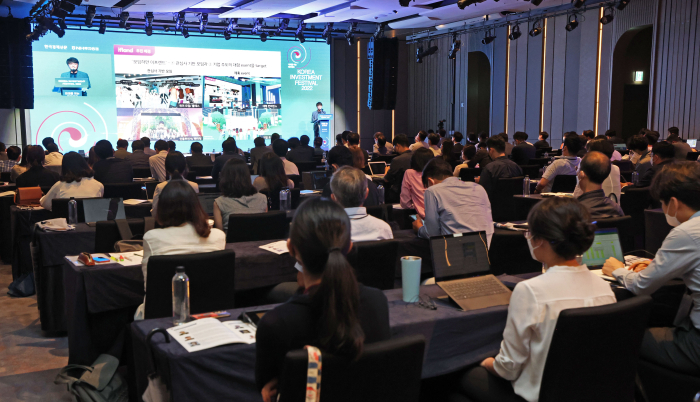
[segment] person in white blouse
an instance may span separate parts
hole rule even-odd
[[[49,191],[40,200],[41,205],[44,209],[52,211],[52,199],[79,198],[99,198],[103,196],[104,190],[103,184],[93,178],[94,173],[89,167],[83,156],[75,152],[68,152],[62,159],[62,172],[61,179],[53,185]]]
[[[546,270],[543,274],[517,284],[511,296],[507,320],[500,351],[495,358],[487,358],[477,367],[466,372],[459,383],[469,400],[481,402],[517,400],[516,395],[530,402],[538,401],[541,382],[548,351],[560,311],[567,309],[597,306],[615,303],[616,299],[608,283],[588,269],[586,265],[579,265],[576,256],[584,253],[592,244],[594,237],[594,229],[587,209],[574,199],[553,197],[539,203],[529,212],[528,223],[530,231],[525,233],[532,258],[543,263]]]
[[[226,236],[223,231],[209,226],[208,216],[202,207],[192,187],[185,180],[171,180],[164,188],[160,195],[158,212],[155,217],[161,228],[148,231],[143,237],[144,250],[142,264],[142,268],[144,279],[144,288],[146,288],[148,262],[151,256],[164,255],[177,255],[203,253],[224,250],[226,243]],[[145,310],[145,302],[137,309],[134,319],[143,319]]]
[[[154,217],[156,216],[159,199],[161,193],[170,180],[184,180],[191,186],[195,193],[199,193],[199,189],[198,184],[187,180],[183,177],[187,175],[187,168],[186,159],[183,154],[177,151],[175,151],[168,154],[165,159],[165,169],[168,180],[160,183],[155,187],[152,203],[152,208],[151,212]]]

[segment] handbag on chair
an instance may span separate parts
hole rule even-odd
[[[14,201],[15,205],[20,206],[40,206],[40,200],[43,196],[43,193],[40,187],[23,187],[16,189]]]

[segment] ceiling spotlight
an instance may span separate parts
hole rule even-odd
[[[231,38],[231,34],[228,30],[224,30],[223,33],[223,35],[225,40],[230,40]]]
[[[459,50],[460,50],[461,44],[461,40],[456,40],[457,36],[455,35],[454,34],[452,43],[451,48],[448,55],[448,59],[456,59],[456,55]]]
[[[266,42],[268,35],[267,33],[263,32],[261,32],[260,35],[260,39],[262,42]]]
[[[58,24],[60,28],[64,31],[68,28],[67,27],[64,19],[58,19]]]
[[[188,38],[190,35],[187,27],[183,25],[181,29],[182,33],[182,35],[184,38]]]
[[[93,20],[95,16],[96,12],[96,6],[88,6],[86,11],[85,24],[86,26],[91,28],[93,25]]]
[[[576,8],[581,8],[584,4],[586,0],[572,0],[572,3],[574,3],[573,7],[574,6]]]
[[[105,20],[101,20],[99,30],[98,29],[99,34],[105,34],[107,26],[107,22]]]
[[[76,6],[81,4],[82,0],[57,0],[53,2],[51,13],[51,15],[60,19],[64,19],[75,10]]]
[[[199,17],[199,22],[200,22],[199,26],[199,30],[200,34],[204,34],[206,30],[206,27],[208,23],[208,13],[201,13]]]
[[[278,28],[276,31],[276,35],[279,36],[288,28],[289,22],[290,20],[287,18],[283,18],[285,19],[282,19]]]
[[[345,37],[348,43],[348,45],[352,46],[354,39],[354,32],[357,26],[357,22],[352,22],[349,27],[347,33],[346,31]]]
[[[179,12],[178,15],[176,22],[175,31],[178,31],[184,27],[185,21],[185,12]]]
[[[330,23],[327,23],[322,33],[322,38],[326,39],[328,44],[330,44],[330,42],[328,40],[329,36],[330,38],[332,34],[332,30],[334,23],[332,22],[328,22]]]
[[[127,30],[130,30],[131,28],[131,23],[127,23],[125,26],[126,31]]]
[[[262,18],[259,18],[254,21],[254,25],[250,32],[253,34],[258,34],[261,29],[262,29],[264,21]]]
[[[423,47],[422,46],[417,48],[416,57],[417,64],[418,63],[422,63],[422,59],[437,52],[438,50],[438,46],[429,46],[428,50],[423,51]]]
[[[422,63],[422,59],[421,55],[423,52],[423,48],[422,46],[418,46],[416,49],[416,62],[418,63]]]
[[[463,10],[464,9],[468,6],[479,3],[482,3],[486,1],[487,0],[459,0],[457,3],[459,8]]]
[[[541,20],[537,20],[539,21],[536,21],[533,28],[529,31],[529,35],[532,37],[535,37],[539,35],[543,32]]]
[[[606,25],[614,20],[613,10],[611,6],[610,8],[607,9],[607,13],[600,19],[600,23],[603,25]]]
[[[379,38],[383,38],[384,36],[384,32],[386,25],[386,23],[382,23],[378,24],[376,29],[373,35],[373,37],[375,40]]]
[[[325,39],[327,45],[331,45],[332,41],[332,36],[330,35],[328,35]]]
[[[401,7],[408,7],[410,3],[411,0],[399,0],[399,3]]]
[[[305,41],[303,30],[305,29],[305,25],[307,25],[302,21],[300,21],[298,26],[295,32],[295,36],[300,43],[304,43]]]
[[[65,31],[59,27],[54,23],[52,18],[43,16],[37,17],[37,21],[44,29],[49,30],[57,34],[58,37],[61,38],[65,35]]]
[[[164,28],[164,32],[168,32],[170,31],[170,27],[169,26],[165,26]]]
[[[509,39],[512,40],[517,40],[521,35],[520,27],[519,24],[516,24],[509,36]]]
[[[496,38],[496,36],[491,34],[490,30],[487,30],[484,37],[481,42],[485,45],[489,44],[495,40]]]
[[[565,29],[569,32],[570,32],[577,28],[578,25],[577,16],[576,14],[572,14],[568,16],[568,23],[565,27]]]
[[[129,12],[123,12],[120,14],[120,18],[119,27],[121,28],[125,28],[126,26],[126,24],[129,18]]]
[[[618,11],[619,10],[623,10],[630,2],[630,0],[620,0],[620,1],[617,6]]]

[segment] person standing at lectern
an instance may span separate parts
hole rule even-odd
[[[318,108],[312,113],[312,117],[311,121],[314,125],[314,138],[319,137],[320,133],[320,124],[319,115],[324,114],[326,113],[323,110],[323,106],[321,102],[317,102],[316,107]]]
[[[83,88],[83,95],[87,95],[85,90],[91,88],[90,81],[88,74],[82,71],[78,71],[79,65],[78,59],[74,57],[71,57],[67,59],[66,63],[70,71],[62,73],[60,78],[64,78],[85,79],[87,86]],[[60,88],[55,87],[53,92],[60,92]]]

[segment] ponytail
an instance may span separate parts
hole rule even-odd
[[[183,175],[180,173],[178,169],[173,170],[175,171],[170,172],[170,179],[173,180],[179,180],[183,179]]]

